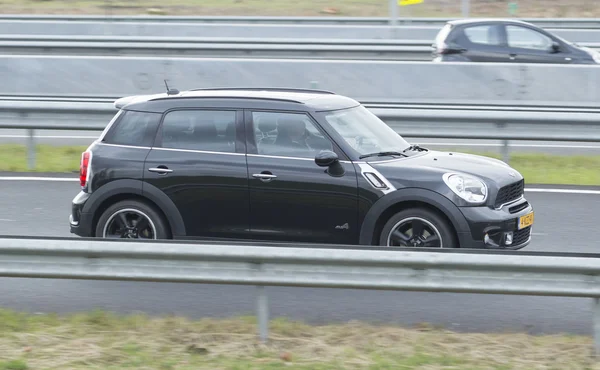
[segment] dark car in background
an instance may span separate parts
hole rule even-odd
[[[566,64],[600,64],[600,53],[594,50],[565,40],[541,28],[529,23],[517,20],[495,19],[491,20],[481,19],[452,20],[446,23],[438,33],[432,46],[432,57],[434,62],[485,62],[508,63],[543,63]]]
[[[224,89],[206,89],[124,98],[115,102],[118,111],[99,138],[82,154],[80,173],[81,192],[73,199],[70,220],[70,232],[85,237],[142,239],[194,239],[203,238],[441,248],[476,248],[519,249],[530,244],[534,210],[524,197],[524,178],[503,161],[481,156],[434,151],[410,144],[384,122],[355,100],[326,91],[272,88],[258,89]]]

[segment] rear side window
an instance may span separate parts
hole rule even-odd
[[[232,110],[205,110],[194,109],[190,110],[178,110],[167,113],[164,118],[161,128],[162,147],[165,148],[191,150],[217,152],[235,152],[236,132],[235,126],[236,118],[236,111]]]
[[[464,29],[464,33],[467,38],[471,43],[494,46],[501,44],[501,25],[480,25],[469,27]]]
[[[103,140],[104,143],[112,144],[134,146],[144,146],[148,147],[152,146],[155,135],[160,121],[161,115],[157,113],[130,111],[124,111],[119,118],[107,133]]]

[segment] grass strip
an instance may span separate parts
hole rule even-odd
[[[46,314],[34,315],[0,309],[0,370],[101,369],[105,370],[122,369],[194,370],[201,369],[292,369],[320,370],[365,369],[493,369],[497,370],[520,369],[593,369],[598,368],[592,357],[592,339],[584,336],[558,335],[535,336],[521,333],[475,334],[455,333],[423,324],[412,328],[372,325],[356,322],[315,326],[277,318],[270,323],[270,343],[262,344],[256,340],[256,322],[252,317],[192,320],[180,317],[150,318],[144,315],[119,316],[102,311],[65,315]]]
[[[307,0],[303,1],[275,0],[172,0],[166,2],[162,0],[112,0],[108,1],[82,0],[3,0],[0,12],[4,13],[89,14],[113,15],[122,14],[183,15],[266,15],[293,16],[389,16],[388,0]],[[507,1],[470,1],[470,16],[521,17],[600,17],[600,9],[593,0],[572,1],[560,0],[519,0],[517,13],[511,14]],[[400,12],[403,17],[461,17],[461,1],[427,0],[421,4],[402,6]]]
[[[529,184],[585,185],[600,185],[600,156],[565,155],[563,156],[533,153],[524,153],[512,152],[510,163],[515,169],[522,173]],[[36,168],[30,171],[27,166],[27,149],[24,145],[12,144],[0,145],[0,171],[17,172],[55,172],[59,173],[78,172],[81,153],[87,146],[65,146],[37,145]],[[497,153],[462,151],[467,153],[483,155],[495,158],[501,158]]]

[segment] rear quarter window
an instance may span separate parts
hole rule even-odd
[[[120,116],[107,133],[102,142],[109,144],[136,146],[144,146],[148,147],[152,146],[161,117],[161,114],[148,112],[129,111],[125,110]]]

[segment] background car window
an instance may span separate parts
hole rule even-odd
[[[168,148],[192,150],[222,152],[235,152],[235,146],[236,132],[235,128],[236,112],[232,111],[202,110],[180,110],[167,113],[163,121],[162,128],[162,148]]]
[[[110,144],[138,146],[151,146],[152,144],[160,121],[161,115],[157,113],[130,111],[123,111],[120,117],[114,125],[107,133],[102,142]]]
[[[508,25],[506,28],[508,45],[511,47],[541,50],[549,50],[553,42],[550,38],[543,34],[528,28],[518,26]]]
[[[332,144],[317,128],[309,117],[305,114],[299,113],[261,112],[253,112],[252,115],[254,130],[257,146],[258,154],[308,158],[314,158],[316,154],[323,150],[333,150]]]
[[[464,29],[464,33],[467,38],[470,42],[478,44],[491,45],[497,46],[501,44],[501,39],[500,26],[496,25],[481,25],[469,27]]]

